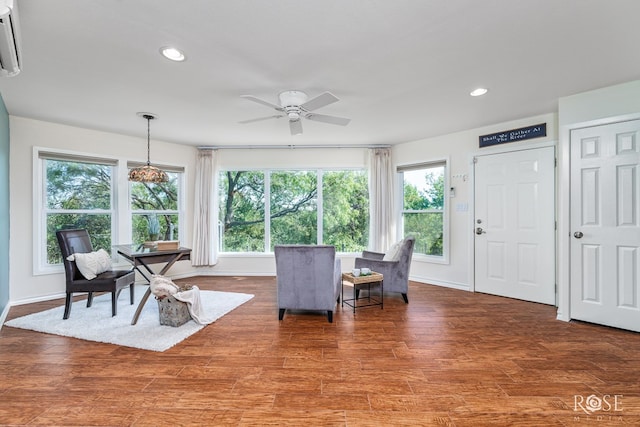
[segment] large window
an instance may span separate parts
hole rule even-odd
[[[231,252],[265,252],[265,174],[261,171],[230,171],[220,173],[220,211],[219,215],[220,223],[219,232],[222,251]]]
[[[42,154],[45,190],[43,193],[44,227],[46,231],[46,244],[45,264],[60,264],[62,260],[55,233],[57,229],[86,228],[90,233],[94,247],[109,250],[111,246],[114,211],[113,178],[114,166],[107,161],[103,162],[98,160],[92,161],[80,158],[67,160],[57,158],[53,155]]]
[[[314,171],[277,171],[270,174],[270,212],[271,250],[277,244],[318,244],[318,214],[317,210],[318,186],[318,174]]]
[[[328,171],[323,173],[323,184],[322,188],[323,200],[323,243],[334,245],[339,252],[359,252],[366,248],[368,241],[369,219],[369,201],[367,172],[363,171]]]
[[[402,207],[403,233],[405,237],[411,235],[416,238],[415,253],[441,257],[445,256],[445,206],[445,163],[439,163],[399,168],[403,184],[402,201]]]
[[[272,251],[275,244],[334,244],[338,251],[356,252],[366,248],[368,233],[368,186],[365,172],[352,170],[332,171],[317,170],[307,171],[223,171],[220,175],[220,250],[224,252],[259,252]]]

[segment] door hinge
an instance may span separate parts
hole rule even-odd
[[[557,163],[557,158],[554,158],[554,167],[557,167],[558,161]]]
[[[473,163],[476,164],[477,164],[478,160],[478,158],[476,157],[473,158]]]

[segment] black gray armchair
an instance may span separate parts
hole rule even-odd
[[[282,320],[286,309],[326,311],[329,323],[333,322],[333,312],[340,298],[341,280],[341,264],[340,259],[336,257],[334,246],[324,245],[276,245],[274,249],[276,264],[277,286],[277,296],[279,311],[279,319]]]
[[[415,238],[410,236],[399,242],[399,247],[390,249],[387,254],[368,251],[364,251],[361,257],[355,258],[355,268],[361,268],[365,267],[369,268],[373,271],[383,274],[383,286],[385,292],[397,292],[401,293],[405,303],[408,303],[408,285],[409,273],[415,241]]]

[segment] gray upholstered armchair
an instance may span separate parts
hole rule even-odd
[[[274,249],[276,264],[277,286],[277,296],[279,311],[279,320],[282,320],[286,309],[327,311],[327,318],[330,323],[333,319],[333,312],[340,297],[341,281],[341,260],[335,256],[335,247],[327,245],[276,245]]]
[[[355,268],[367,267],[376,272],[383,274],[383,286],[385,291],[394,292],[400,292],[405,302],[408,303],[408,283],[410,266],[415,242],[415,238],[410,236],[399,242],[395,245],[386,253],[381,253],[368,251],[364,251],[361,257],[355,258]]]

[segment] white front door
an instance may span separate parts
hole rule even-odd
[[[555,304],[555,157],[554,146],[475,157],[475,210],[474,214],[475,252],[475,291],[547,304]]]
[[[638,276],[640,268],[640,120],[573,130],[571,134],[571,224],[570,313],[571,318],[640,332],[640,293]]]

